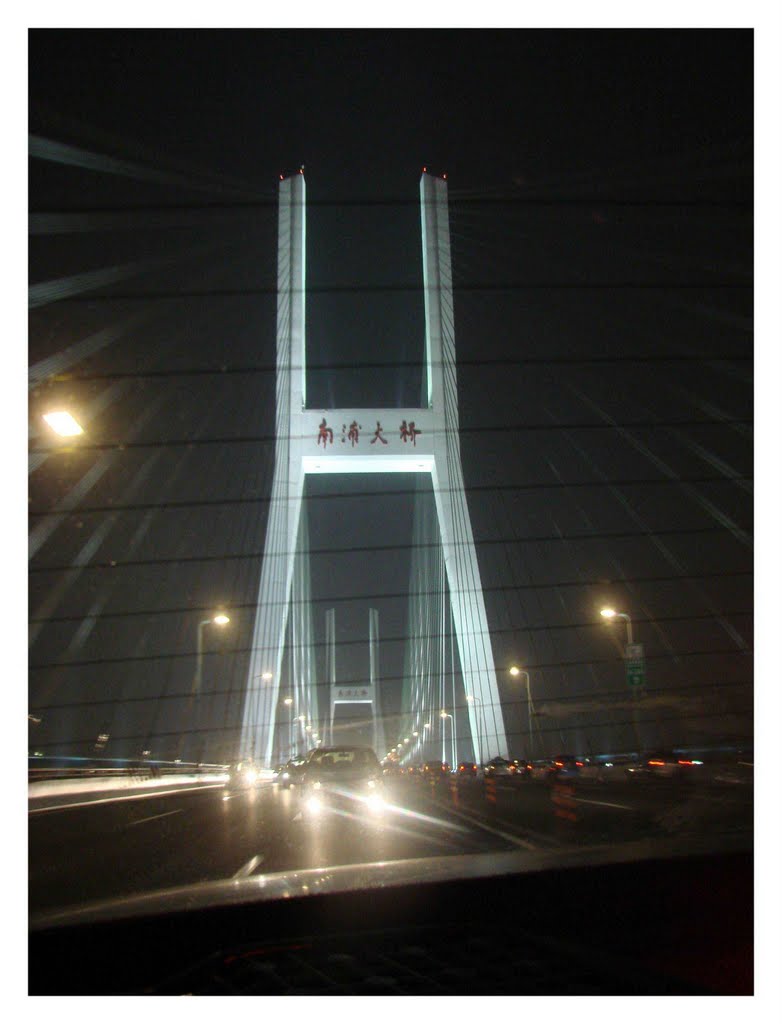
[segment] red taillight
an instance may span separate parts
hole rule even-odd
[[[556,767],[562,767],[564,766],[564,762],[558,761],[556,761],[555,764]]]
[[[680,759],[677,764],[684,765],[692,765],[695,763],[691,760],[684,760]]]
[[[584,765],[584,763],[582,762],[576,762],[576,765],[580,767],[583,767]]]
[[[661,760],[650,760],[646,763],[651,766],[664,766],[665,762]]]

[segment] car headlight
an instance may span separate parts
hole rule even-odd
[[[315,789],[321,789],[323,784],[319,781],[315,781],[313,785],[314,790]]]
[[[370,789],[374,789],[376,786],[376,782],[374,779],[370,779],[367,784]]]
[[[318,797],[312,796],[307,802],[307,809],[310,813],[317,814],[322,808],[322,803]]]
[[[288,779],[290,778],[290,774],[287,772],[283,772],[282,774],[282,778],[284,779]]]
[[[256,771],[252,770],[248,770],[246,773],[246,778],[248,782],[252,783],[256,781],[257,775]]]
[[[381,812],[385,806],[385,802],[379,793],[374,793],[367,798],[366,801],[367,806],[375,813]]]

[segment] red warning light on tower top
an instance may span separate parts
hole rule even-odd
[[[425,165],[422,169],[422,173],[426,173],[427,172],[427,168]]]
[[[284,175],[282,174],[279,175],[279,180],[284,180]]]

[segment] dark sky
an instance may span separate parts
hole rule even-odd
[[[752,136],[753,40],[751,31],[34,31],[29,35],[31,286],[97,274],[31,305],[29,342],[32,367],[103,331],[115,338],[54,375],[39,367],[30,399],[31,451],[51,448],[39,415],[55,399],[92,410],[86,439],[51,455],[30,474],[31,530],[46,534],[30,563],[30,709],[42,717],[29,742],[48,752],[86,753],[105,727],[117,756],[173,751],[194,666],[195,629],[201,613],[220,603],[235,610],[231,630],[209,644],[204,674],[213,694],[207,752],[228,757],[241,709],[273,466],[276,192],[279,173],[305,164],[308,194],[308,338],[312,405],[403,405],[417,401],[423,340],[418,182],[422,165],[449,175],[462,459],[497,665],[512,734],[522,705],[504,670],[516,660],[530,668],[550,747],[600,751],[628,740],[619,649],[596,613],[607,600],[631,610],[648,658],[646,738],[649,745],[747,741],[752,733]],[[345,675],[365,673],[366,597],[377,596],[384,638],[405,635],[407,606],[406,588],[413,505],[409,481],[361,482],[366,496],[340,499],[339,481],[320,481],[311,516],[311,547],[399,543],[399,558],[312,556],[316,620],[336,600]],[[381,657],[389,710],[398,712],[403,645],[387,639]],[[58,144],[91,154],[92,167],[77,166]],[[399,363],[391,369],[351,369],[374,361]]]

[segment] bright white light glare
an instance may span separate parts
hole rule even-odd
[[[516,666],[512,666],[509,671],[512,676],[518,676],[520,673],[520,669]]]
[[[270,672],[264,672],[261,677],[263,681],[270,681],[272,678],[272,673]]]
[[[228,616],[222,613],[221,613],[214,617],[213,622],[219,625],[223,625],[227,624],[230,620]]]
[[[290,776],[288,772],[284,772],[282,775],[283,780],[284,779],[286,779],[290,778]]]
[[[251,769],[247,771],[246,776],[247,780],[251,783],[255,782],[257,779],[257,774],[255,770]]]
[[[319,781],[315,781],[314,784],[314,788],[317,789],[321,789],[323,784]]]
[[[52,428],[58,434],[66,437],[79,435],[83,433],[83,429],[73,417],[71,414],[65,411],[54,411],[43,415],[43,418]]]
[[[284,699],[283,703],[288,706],[292,705],[293,701],[293,699],[289,697]]]
[[[378,794],[373,794],[366,799],[367,806],[373,811],[376,812],[382,811],[385,806],[385,803],[382,797]]]
[[[371,788],[375,788],[376,785],[375,780],[371,779],[369,780],[368,781],[368,787]]]
[[[611,608],[602,608],[601,611],[601,615],[605,618],[609,619],[615,617],[617,613],[616,613],[615,609]]]
[[[318,798],[313,796],[308,800],[307,805],[308,810],[312,813],[316,813],[320,811],[322,807],[322,803]]]

